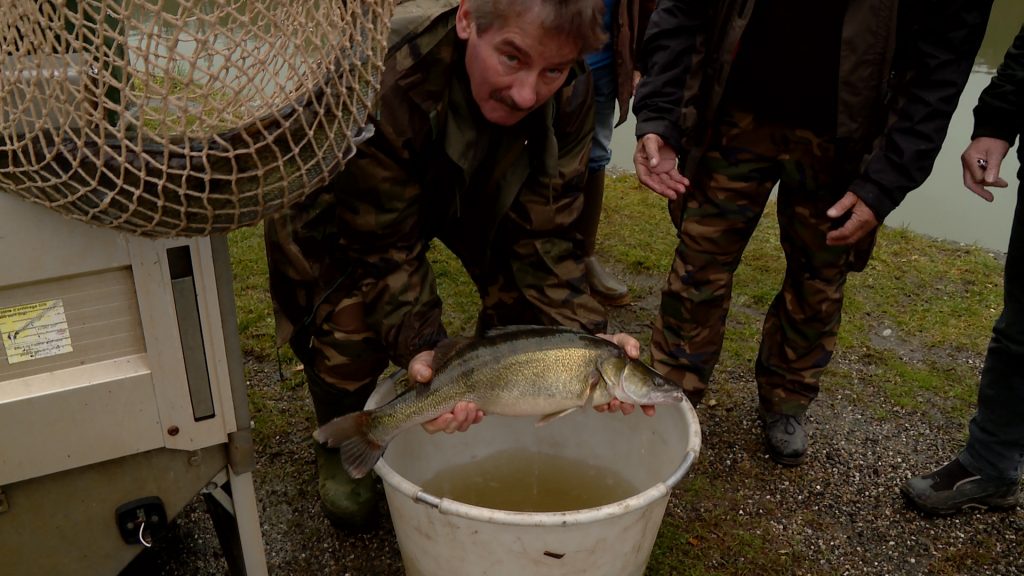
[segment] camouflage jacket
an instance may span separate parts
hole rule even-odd
[[[882,221],[908,193],[922,184],[930,172],[985,32],[992,0],[847,0],[840,47],[838,99],[835,135],[845,162],[861,170],[849,186]],[[756,0],[660,0],[647,31],[640,70],[645,75],[636,93],[634,108],[637,119],[637,134],[658,133],[680,153],[682,170],[691,176],[709,135],[726,87],[730,67]]]
[[[451,0],[419,0],[399,4],[392,22],[391,45],[382,78],[379,109],[372,121],[375,131],[331,182],[294,209],[267,223],[267,248],[279,343],[287,341],[294,329],[314,316],[315,309],[334,291],[359,291],[365,303],[365,316],[375,337],[384,343],[394,363],[405,366],[414,354],[431,348],[447,335],[441,321],[441,305],[427,253],[432,238],[440,237],[462,261],[475,281],[487,275],[488,264],[498,258],[511,263],[519,290],[561,324],[595,332],[605,330],[603,310],[573,278],[584,275],[577,234],[571,225],[583,207],[580,187],[593,131],[592,85],[581,60],[563,87],[547,102],[513,127],[505,129],[486,123],[473,102],[464,65],[464,49],[454,30],[455,10],[430,10]]]

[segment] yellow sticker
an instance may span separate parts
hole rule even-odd
[[[57,299],[6,308],[0,308],[0,334],[9,364],[72,352],[71,340],[62,300]]]

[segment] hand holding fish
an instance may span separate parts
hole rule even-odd
[[[616,344],[626,352],[628,358],[635,360],[639,359],[640,351],[640,344],[635,338],[625,333],[617,333],[613,335],[601,334],[597,335]],[[595,405],[594,409],[599,412],[614,412],[619,411],[624,415],[629,415],[635,410],[635,404],[624,402],[615,397],[610,402],[605,404]],[[655,405],[642,405],[641,408],[645,415],[652,416],[655,414]]]
[[[422,424],[423,429],[432,434],[443,431],[450,434],[456,432],[466,432],[471,425],[479,423],[485,414],[474,403],[469,401],[460,401],[455,406],[452,411],[441,415],[434,419]],[[409,364],[408,373],[414,385],[428,384],[433,376],[432,366],[434,355],[434,350],[428,350],[420,353],[413,357]]]
[[[484,412],[509,416],[539,416],[538,425],[545,424],[589,404],[607,411],[631,412],[637,404],[652,408],[655,404],[684,402],[683,388],[638,360],[640,346],[636,340],[626,334],[598,337],[567,328],[535,326],[515,326],[492,330],[481,339],[451,339],[440,344],[432,354],[419,355],[410,363],[409,372],[415,382],[430,383],[413,386],[386,404],[375,409],[351,413],[328,422],[314,433],[315,439],[332,447],[339,447],[344,468],[354,478],[362,477],[373,468],[392,438],[411,426],[422,425],[428,430],[453,432],[478,423]]]

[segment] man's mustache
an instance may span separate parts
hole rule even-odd
[[[532,108],[524,108],[515,103],[507,94],[497,91],[491,93],[490,98],[499,103],[516,112],[529,112]]]

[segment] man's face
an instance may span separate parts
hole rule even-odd
[[[504,25],[495,25],[483,35],[479,33],[464,0],[457,13],[456,26],[459,37],[466,41],[466,65],[473,97],[486,119],[494,124],[509,126],[521,120],[530,112],[545,103],[562,85],[572,65],[579,56],[579,45],[569,39],[546,32],[540,25],[535,9],[518,16]]]

